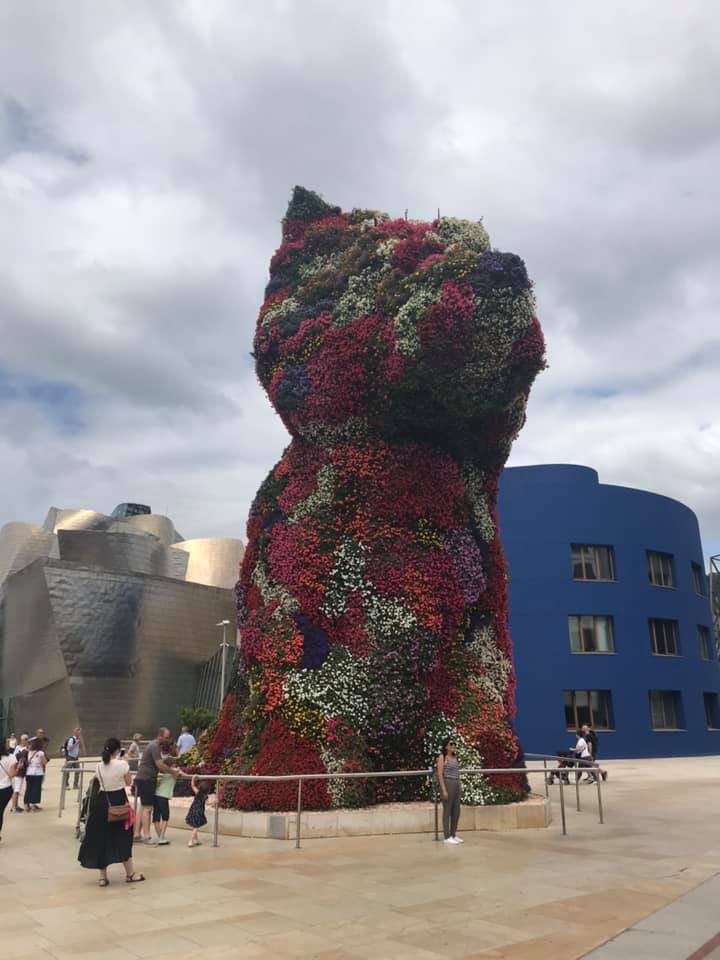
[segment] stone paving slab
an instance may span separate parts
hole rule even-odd
[[[587,960],[632,960],[651,957],[657,960],[698,960],[713,955],[720,956],[720,951],[715,951],[720,935],[720,875],[716,875],[663,908],[649,915],[621,934],[587,955]]]
[[[308,840],[296,851],[292,841],[223,837],[217,849],[206,832],[204,846],[189,850],[185,832],[170,827],[171,846],[138,849],[135,865],[147,875],[146,884],[125,885],[121,866],[110,868],[111,886],[100,890],[95,873],[79,868],[72,811],[57,819],[58,762],[51,764],[42,814],[7,815],[0,851],[1,960],[90,960],[94,959],[212,960],[302,957],[311,960],[462,960],[577,960],[605,944],[608,950],[629,927],[628,944],[652,937],[685,950],[687,932],[700,936],[705,901],[685,897],[720,871],[720,822],[713,815],[720,775],[720,757],[688,760],[608,762],[610,777],[605,789],[606,825],[598,824],[592,789],[582,796],[583,812],[568,803],[568,837],[561,836],[558,809],[549,829],[467,834],[464,845],[450,848],[423,835]],[[665,923],[661,909],[676,902],[678,930],[645,927]]]

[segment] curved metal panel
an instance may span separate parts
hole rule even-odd
[[[238,579],[239,569],[244,552],[244,547],[241,540],[230,538],[206,538],[183,541],[174,545],[173,550],[181,550],[189,554],[186,575],[188,581],[232,589]]]
[[[166,548],[155,536],[132,533],[115,533],[97,531],[59,530],[58,534],[59,556],[61,560],[81,563],[86,566],[97,566],[105,569],[158,575],[163,576],[167,575],[169,567]]]

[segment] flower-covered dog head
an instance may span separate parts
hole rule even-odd
[[[361,209],[344,214],[312,192],[296,186],[283,223],[283,244],[272,258],[266,298],[259,315],[254,350],[258,376],[291,434],[324,443],[375,435],[394,441],[412,440],[444,446],[456,454],[501,464],[523,420],[528,391],[538,371],[544,366],[544,344],[524,263],[515,254],[493,251],[483,224],[443,217],[431,223],[391,220],[385,214]]]

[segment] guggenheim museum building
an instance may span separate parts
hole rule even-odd
[[[89,510],[50,510],[42,526],[11,522],[0,529],[0,701],[4,710],[4,733],[46,729],[54,752],[77,724],[83,728],[87,748],[95,753],[107,736],[130,737],[134,731],[151,736],[160,724],[177,724],[180,707],[195,703],[203,667],[217,655],[219,643],[227,637],[235,646],[235,600],[233,591],[244,547],[237,539],[183,540],[169,518],[151,513],[150,506],[122,503],[109,516]]]

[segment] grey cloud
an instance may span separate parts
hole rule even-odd
[[[12,406],[21,428],[2,439],[0,456],[15,457],[20,477],[1,509],[36,518],[50,501],[82,488],[99,510],[131,498],[174,500],[184,535],[237,532],[256,488],[287,440],[247,365],[253,327],[289,190],[297,181],[319,190],[333,203],[382,207],[393,214],[483,216],[495,244],[522,254],[535,280],[540,314],[548,337],[551,368],[538,382],[515,458],[590,462],[606,480],[652,486],[697,506],[708,532],[720,538],[715,486],[720,453],[717,416],[707,402],[716,381],[720,186],[717,111],[719,10],[701,0],[584,5],[526,0],[504,5],[469,2],[256,2],[160,3],[78,0],[72,8],[30,0],[0,7],[0,92],[11,105],[0,152],[0,316],[4,362],[23,374],[70,382],[87,394],[89,411],[83,436],[59,437],[45,412]],[[28,479],[42,468],[43,483]]]

